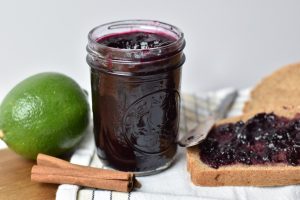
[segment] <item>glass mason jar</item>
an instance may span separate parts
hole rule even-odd
[[[157,21],[145,20],[128,20],[109,23],[96,27],[89,32],[87,50],[87,62],[90,66],[91,74],[92,105],[93,109],[94,131],[97,153],[100,159],[107,165],[118,170],[135,172],[139,175],[146,175],[156,173],[168,167],[174,159],[177,148],[177,138],[179,126],[181,68],[185,60],[183,51],[185,44],[183,33],[177,28],[171,25]],[[159,36],[172,38],[172,42],[158,47],[142,49],[125,49],[112,47],[99,43],[99,40],[103,41],[107,39],[132,33],[155,34]]]

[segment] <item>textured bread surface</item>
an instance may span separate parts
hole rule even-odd
[[[275,186],[299,184],[300,182],[300,166],[292,166],[280,163],[276,164],[251,165],[237,164],[219,167],[217,170],[207,165],[201,161],[198,146],[187,148],[187,168],[190,173],[192,182],[196,185],[209,186]],[[252,91],[250,99],[244,106],[244,114],[240,116],[225,119],[216,123],[216,125],[227,123],[236,122],[240,120],[245,121],[252,117],[256,114],[262,112],[272,112],[279,116],[291,118],[300,113],[300,63],[286,66],[275,72],[261,81]]]
[[[264,111],[269,112],[273,110],[273,109],[277,107],[292,106],[296,106],[300,105],[300,63],[294,63],[296,64],[291,64],[283,67],[263,79],[257,86],[253,88],[249,100],[245,104],[243,111],[245,113],[252,112],[260,112]]]

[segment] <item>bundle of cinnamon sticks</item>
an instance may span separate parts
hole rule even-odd
[[[77,185],[95,188],[109,190],[124,192],[130,192],[135,188],[139,188],[141,187],[140,183],[136,180],[134,173],[116,171],[114,170],[102,169],[84,166],[73,164],[64,160],[43,154],[39,154],[37,158],[37,165],[32,166],[31,176],[31,180],[34,181],[46,183],[65,184],[75,184]]]

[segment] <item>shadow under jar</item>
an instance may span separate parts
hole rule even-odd
[[[183,49],[185,45],[183,34],[178,28],[162,22],[146,20],[129,20],[113,22],[99,26],[90,31],[89,36],[87,61],[91,70],[91,77],[92,99],[94,126],[94,133],[98,157],[107,165],[118,170],[135,172],[139,175],[147,175],[156,173],[168,167],[172,162],[176,153],[180,111],[180,90],[181,68],[185,60]]]

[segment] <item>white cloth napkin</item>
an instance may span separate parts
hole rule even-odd
[[[57,200],[142,200],[212,200],[218,199],[223,200],[266,200],[270,199],[275,200],[296,200],[300,199],[300,186],[270,187],[233,187],[229,186],[219,187],[205,187],[195,186],[191,183],[189,175],[186,169],[186,157],[184,148],[179,148],[178,154],[174,163],[170,168],[158,174],[144,177],[137,177],[142,184],[142,188],[130,193],[124,193],[101,190],[89,188],[84,188],[73,185],[60,185],[55,196]],[[194,115],[206,115],[202,112],[208,108],[213,109],[229,90],[225,89],[220,91],[204,94],[206,95],[183,95],[182,104],[184,108],[182,113],[188,126],[183,123],[184,119],[181,120],[181,132],[186,131],[186,127],[192,127],[195,119],[200,116],[192,116]],[[103,168],[104,166],[94,153],[94,142],[91,128],[85,139],[71,158],[71,162],[76,164],[87,165]],[[239,92],[239,96],[228,115],[232,116],[240,114],[244,103],[248,99],[249,90],[244,90]]]
[[[0,149],[8,148],[7,147],[7,146],[1,139],[0,141]]]

